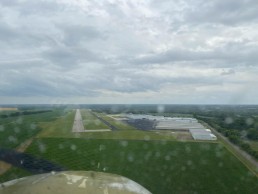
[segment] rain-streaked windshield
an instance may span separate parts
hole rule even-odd
[[[167,0],[161,1],[143,0],[0,0],[0,194],[15,193],[63,194],[67,193],[142,194],[148,193],[157,194],[229,194],[255,194],[258,190],[258,68],[257,64],[258,44],[258,0],[252,0]]]

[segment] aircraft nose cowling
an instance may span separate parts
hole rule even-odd
[[[1,184],[0,191],[1,194],[29,194],[27,193],[36,194],[88,194],[92,194],[90,193],[99,194],[150,194],[150,192],[143,187],[137,183],[127,178],[118,175],[106,173],[89,171],[65,171],[56,173],[54,172],[50,173],[31,176],[18,179]]]

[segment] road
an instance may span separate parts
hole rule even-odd
[[[250,170],[257,176],[258,176],[258,163],[254,158],[244,151],[237,146],[232,143],[224,136],[220,133],[205,122],[202,121],[203,124],[207,127],[211,129],[211,130],[217,137],[225,146],[227,148],[246,166]]]
[[[85,132],[84,126],[83,123],[81,114],[80,109],[77,109],[76,112],[73,126],[72,131],[73,132]]]

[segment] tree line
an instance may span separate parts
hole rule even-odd
[[[37,111],[24,111],[14,112],[6,114],[4,114],[0,115],[1,118],[5,118],[14,117],[25,115],[30,115],[44,113],[48,112],[52,112],[52,110],[39,110]]]

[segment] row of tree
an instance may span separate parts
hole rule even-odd
[[[244,141],[240,131],[236,129],[231,129],[220,126],[220,122],[213,118],[214,119],[200,117],[196,119],[200,119],[206,122],[211,126],[213,127],[229,139],[233,144],[237,145],[256,159],[258,160],[258,151],[252,149],[250,145]],[[248,138],[254,140],[258,140],[258,130],[256,129],[249,129],[247,135]]]
[[[52,110],[40,110],[36,111],[21,111],[13,112],[6,114],[4,114],[0,115],[1,118],[5,118],[14,117],[25,115],[39,114],[41,113],[52,112]]]

